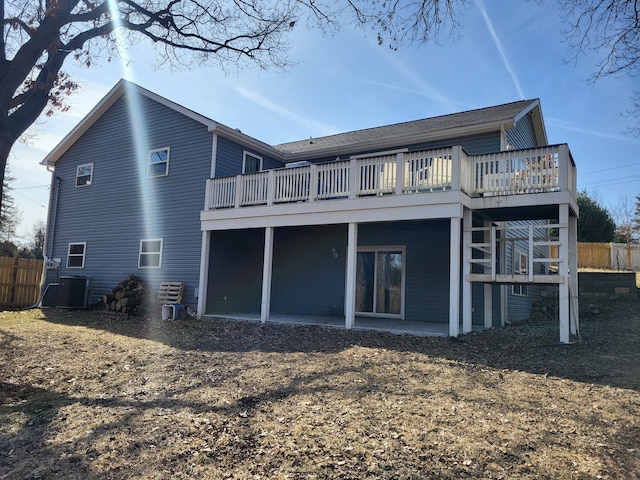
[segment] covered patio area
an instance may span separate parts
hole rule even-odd
[[[357,316],[351,329],[356,330],[381,331],[399,335],[409,335],[426,337],[435,336],[445,337],[449,335],[449,323],[412,321],[393,319],[361,317]],[[266,323],[272,323],[296,325],[312,325],[330,328],[345,329],[345,321],[344,316],[324,316],[302,315],[271,314]],[[259,313],[254,314],[248,313],[239,314],[206,314],[201,317],[205,320],[213,320],[220,319],[234,321],[261,322],[261,317]],[[474,324],[474,331],[482,331],[482,327]]]

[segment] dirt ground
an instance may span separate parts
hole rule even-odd
[[[193,320],[170,322],[89,311],[39,310],[0,313],[0,479],[324,479],[640,479],[640,304],[635,300],[608,300],[582,304],[581,343],[558,346],[557,322],[543,318],[454,339],[399,336],[390,334],[253,323]]]

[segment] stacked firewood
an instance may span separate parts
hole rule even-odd
[[[103,295],[102,298],[105,310],[131,314],[135,313],[140,310],[145,300],[145,290],[144,283],[142,278],[134,275],[130,275],[119,283],[112,289],[112,293]]]

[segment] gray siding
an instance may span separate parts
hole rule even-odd
[[[281,162],[260,152],[250,148],[245,147],[238,143],[223,137],[219,136],[216,151],[216,158],[215,177],[226,177],[239,175],[242,173],[243,159],[243,152],[246,151],[263,158],[263,170],[278,168],[284,166]]]
[[[261,301],[262,275],[264,244],[264,229],[217,231],[211,233],[211,242],[206,313],[259,313]]]
[[[347,232],[346,225],[311,227],[279,228],[274,231],[274,249],[271,312],[276,313],[311,315],[344,315],[345,259]],[[360,224],[358,234],[359,246],[405,246],[406,252],[405,319],[415,321],[448,322],[449,298],[449,221],[420,221],[416,222],[396,222],[380,224]],[[212,232],[207,313],[260,312],[264,230]],[[338,258],[334,258],[331,251],[333,246],[338,250]]]
[[[526,284],[526,295],[514,294],[512,285],[507,287],[507,301],[509,312],[509,320],[514,321],[524,320],[529,318],[531,311],[531,304],[534,297],[540,296],[541,286],[534,284]],[[508,241],[505,245],[506,261],[506,273],[510,274],[514,272],[514,253],[519,252],[529,255],[528,242],[518,240],[512,242]],[[548,256],[546,247],[538,246],[534,248],[534,258],[543,258]],[[512,238],[521,237],[527,232],[516,230],[507,230],[506,239]],[[512,221],[508,225],[517,225],[527,228],[530,223],[546,223],[543,221]],[[545,274],[545,265],[537,263],[534,267],[534,274]],[[541,230],[533,235],[542,236],[546,230]]]
[[[403,144],[397,145],[397,149],[407,148],[411,151],[416,151],[434,149],[455,146],[462,146],[465,151],[471,155],[477,155],[491,153],[500,151],[500,131],[481,134],[457,137],[422,143],[409,145]],[[330,157],[320,157],[309,161],[314,163],[322,163],[336,161],[335,155]],[[353,155],[374,154],[378,151],[362,151],[356,153],[345,155],[340,155],[340,158],[344,160]]]
[[[513,128],[506,130],[506,137],[513,149],[522,149],[533,148],[539,146],[536,141],[533,125],[530,115],[526,115],[520,119]]]
[[[195,291],[198,287],[201,240],[199,213],[203,206],[206,179],[210,173],[212,137],[205,126],[143,96],[138,96],[137,119],[142,121],[142,131],[135,130],[125,96],[121,98],[57,161],[55,175],[61,179],[55,219],[50,257],[63,260],[60,272],[48,271],[48,281],[55,281],[58,275],[82,275],[93,279],[92,302],[96,300],[129,274],[139,275],[147,281],[151,290],[157,290],[160,281],[181,281],[186,283],[184,303],[196,307]],[[138,259],[140,239],[163,238],[162,265],[161,269],[138,269]],[[170,146],[169,176],[146,178],[148,150]],[[85,269],[66,269],[67,249],[69,242],[86,242]],[[92,186],[75,188],[76,166],[92,162],[94,166]]]
[[[347,225],[332,225],[328,226],[285,228],[276,229],[274,235],[274,261],[273,266],[271,311],[275,313],[283,313],[307,315],[344,315],[344,293],[345,285]],[[333,256],[332,249],[335,245],[338,257]]]
[[[427,149],[433,149],[454,146],[461,146],[470,155],[478,155],[496,152],[500,151],[500,131],[481,134],[457,137],[419,144],[411,145],[409,149],[413,151]]]
[[[405,296],[405,319],[413,321],[438,322],[448,322],[449,302],[449,242],[450,222],[446,220],[435,220],[437,221],[397,222],[382,224],[363,224],[359,225],[358,240],[359,246],[394,245],[402,245],[406,247]]]

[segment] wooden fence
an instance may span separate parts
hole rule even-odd
[[[11,309],[30,306],[34,304],[38,301],[41,287],[43,272],[43,260],[30,259],[7,257],[0,257],[0,308]]]
[[[640,244],[601,243],[589,242],[578,242],[578,246],[577,259],[579,268],[586,268],[640,271]],[[557,259],[558,253],[558,247],[552,246],[550,249],[550,256]]]

